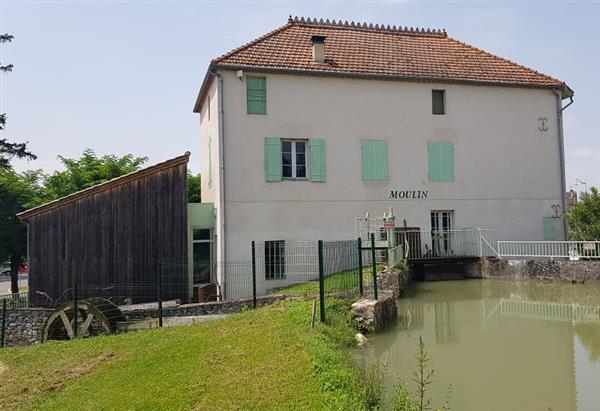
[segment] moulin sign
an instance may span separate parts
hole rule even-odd
[[[428,195],[428,190],[391,190],[389,195],[389,199],[427,199]]]

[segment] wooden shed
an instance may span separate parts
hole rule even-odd
[[[178,157],[114,179],[21,213],[19,217],[28,224],[29,298],[35,304],[42,305],[72,299],[72,286],[77,282],[81,297],[98,296],[130,299],[134,302],[156,300],[160,271],[168,272],[168,276],[162,278],[162,297],[166,299],[186,297],[189,293],[186,267],[188,252],[187,201],[186,183],[189,152]]]

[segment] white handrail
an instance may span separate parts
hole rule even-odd
[[[600,241],[498,241],[498,253],[501,258],[505,257],[522,258],[568,258],[572,260],[578,260],[582,258],[589,259],[600,259]]]

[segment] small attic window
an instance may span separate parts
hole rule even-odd
[[[432,114],[437,115],[445,115],[445,90],[432,90]]]

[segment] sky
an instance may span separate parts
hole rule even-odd
[[[1,135],[13,141],[28,141],[38,159],[34,161],[17,160],[13,162],[17,170],[40,169],[50,172],[61,167],[57,156],[79,157],[85,148],[93,148],[98,155],[108,154],[148,156],[151,165],[191,150],[190,168],[196,173],[200,168],[199,116],[191,110],[210,60],[286,23],[288,15],[429,28],[445,28],[450,36],[565,81],[575,91],[574,104],[565,111],[564,120],[567,187],[582,192],[586,187],[575,179],[600,187],[600,121],[597,110],[600,93],[600,30],[596,27],[600,16],[600,1],[557,2],[531,1],[496,1],[486,2],[456,1],[186,1],[48,1],[0,0],[0,32],[14,34],[14,41],[0,47],[0,62],[14,64],[14,72],[0,76],[0,112],[7,112],[7,129]]]

